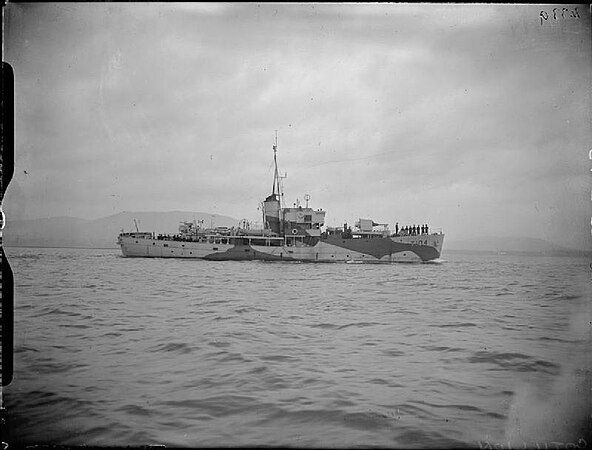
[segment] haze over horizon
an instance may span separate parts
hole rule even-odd
[[[63,216],[94,219],[126,211],[200,211],[260,221],[257,205],[271,192],[274,133],[279,132],[278,168],[289,175],[284,182],[287,206],[310,193],[312,207],[327,209],[327,225],[338,226],[361,217],[402,225],[424,223],[441,229],[453,240],[483,236],[531,236],[573,248],[591,248],[590,227],[591,208],[588,151],[592,135],[589,94],[591,57],[590,16],[580,5],[579,16],[542,21],[541,9],[551,13],[553,5],[353,4],[120,4],[115,3],[9,4],[5,8],[4,55],[15,71],[15,174],[2,204],[8,220]]]

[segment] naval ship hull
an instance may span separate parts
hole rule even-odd
[[[360,238],[343,238],[339,236],[332,236],[318,240],[315,245],[261,245],[249,244],[249,238],[226,239],[219,242],[198,242],[167,239],[156,239],[148,237],[121,236],[118,242],[125,257],[183,258],[213,260],[253,260],[276,261],[369,263],[426,262],[440,258],[444,235],[436,233],[416,236],[403,236]],[[241,243],[227,243],[234,240]]]

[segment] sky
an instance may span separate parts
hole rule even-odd
[[[326,224],[336,227],[362,218],[402,225],[427,223],[455,240],[485,236],[528,236],[575,248],[591,248],[591,111],[591,31],[589,9],[585,6],[548,5],[438,4],[242,4],[47,3],[43,4],[9,4],[4,10],[4,58],[15,71],[15,174],[2,205],[8,219],[66,216],[93,219],[125,211],[199,211],[261,221],[258,204],[270,193],[273,179],[273,141],[277,129],[279,170],[288,173],[283,185],[287,207],[310,194],[310,207],[326,209]]]

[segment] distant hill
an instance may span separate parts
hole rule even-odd
[[[68,217],[61,217],[11,221],[7,219],[6,227],[3,231],[3,241],[5,246],[64,247],[105,248],[117,248],[116,239],[121,230],[128,231],[136,230],[132,219],[137,219],[140,231],[154,231],[158,233],[173,234],[178,232],[179,222],[183,220],[204,220],[204,225],[209,227],[211,220],[214,226],[236,226],[239,220],[226,216],[197,212],[170,211],[168,212],[124,212],[98,219],[90,220]]]
[[[586,255],[592,253],[591,249],[583,249],[581,250],[563,247],[542,239],[525,237],[481,237],[456,241],[445,242],[444,247],[444,251],[448,250],[455,251],[495,252],[539,254],[550,255],[572,255],[577,254]]]

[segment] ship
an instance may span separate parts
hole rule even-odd
[[[136,222],[135,231],[120,233],[117,240],[124,257],[187,258],[220,261],[230,260],[235,261],[253,260],[268,261],[364,263],[390,263],[407,262],[424,263],[438,260],[441,254],[444,237],[443,231],[431,232],[428,224],[399,227],[398,222],[393,232],[387,223],[380,223],[373,220],[361,218],[351,227],[346,223],[341,227],[330,227],[325,225],[326,210],[309,208],[310,195],[305,195],[305,207],[298,202],[291,207],[285,207],[282,178],[278,170],[277,155],[277,134],[273,146],[274,176],[271,192],[260,205],[263,220],[260,227],[253,227],[249,221],[243,219],[234,227],[203,227],[203,221],[183,221],[179,226],[177,235],[157,234],[153,231],[140,231]]]

